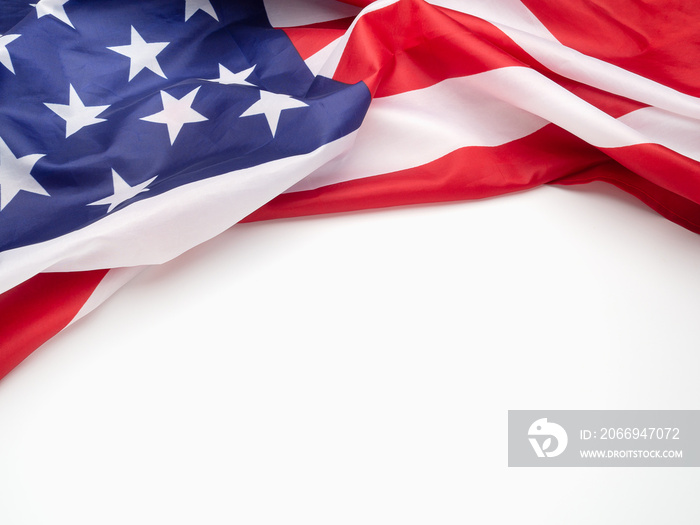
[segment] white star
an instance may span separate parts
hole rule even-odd
[[[9,43],[13,41],[21,35],[10,34],[12,35],[8,35],[0,36],[0,64],[4,65],[6,68],[14,74],[14,70],[9,53],[6,47]]]
[[[262,90],[260,92],[261,99],[256,102],[240,116],[243,117],[264,114],[274,138],[276,131],[281,112],[286,109],[299,108],[309,106],[307,104],[284,94],[278,94]]]
[[[39,154],[33,154],[18,158],[16,157],[0,137],[0,212],[16,196],[18,192],[23,190],[29,192],[49,196],[45,189],[32,177],[30,173],[37,161],[45,155]]]
[[[246,81],[246,80],[256,67],[255,65],[238,73],[234,73],[219,63],[219,78],[215,79],[206,79],[212,82],[217,82],[221,84],[228,85],[254,86],[255,85]]]
[[[199,10],[201,10],[213,17],[216,21],[220,21],[219,20],[213,7],[211,4],[210,0],[185,0],[185,21],[189,20],[189,18],[195,14]]]
[[[50,103],[45,103],[46,106],[60,117],[66,121],[66,138],[75,133],[84,127],[106,121],[106,119],[96,117],[109,107],[109,105],[99,106],[85,106],[79,97],[72,85],[69,85],[69,105]]]
[[[163,72],[157,60],[157,55],[169,44],[168,42],[146,43],[133,26],[131,28],[131,44],[127,45],[108,47],[111,50],[130,58],[130,66],[129,81],[131,81],[139,72],[145,68],[149,69],[163,78],[167,78]]]
[[[157,176],[131,187],[114,169],[112,169],[113,191],[112,195],[97,201],[87,204],[90,205],[109,205],[107,212],[108,213],[121,204],[131,199],[142,192],[149,191],[148,187],[157,177]]]
[[[36,8],[37,12],[37,19],[47,15],[51,15],[73,28],[75,29],[67,15],[64,6],[69,0],[39,0],[39,2],[35,4],[29,4]]]
[[[206,121],[208,119],[197,112],[191,106],[197,93],[201,86],[196,88],[180,99],[175,98],[164,91],[160,91],[163,106],[163,110],[154,114],[141,118],[141,120],[150,122],[167,124],[171,145],[173,144],[184,124]]]

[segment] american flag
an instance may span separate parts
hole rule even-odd
[[[601,179],[625,189],[668,218],[695,232],[700,231],[699,51],[693,35],[700,8],[659,3],[642,8],[632,2],[605,2],[607,10],[593,10],[576,1],[554,6],[544,1],[382,0],[376,2],[161,0],[130,2],[83,0],[40,0],[34,5],[12,0],[0,7],[0,292],[0,376],[5,374],[40,344],[100,303],[143,266],[162,263],[213,237],[237,222],[409,204],[489,197],[549,183],[578,184]]]

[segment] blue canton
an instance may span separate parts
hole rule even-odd
[[[369,104],[369,92],[363,84],[350,86],[312,75],[283,31],[271,28],[261,1],[171,0],[39,0],[35,6],[13,0],[3,0],[0,14],[0,251],[33,244],[80,229],[137,201],[159,195],[181,185],[260,164],[285,157],[307,153],[358,128]]]

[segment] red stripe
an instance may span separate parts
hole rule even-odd
[[[700,164],[660,145],[646,144],[599,150],[554,125],[549,125],[528,136],[497,147],[469,147],[459,149],[431,163],[402,171],[335,184],[317,189],[280,195],[247,217],[243,222],[413,204],[483,198],[534,187],[545,183],[578,184],[595,180],[610,182],[634,195],[665,217],[693,231],[700,232]]]
[[[693,96],[700,96],[700,46],[698,42],[698,29],[700,25],[700,2],[681,0],[646,0],[642,2],[630,0],[599,0],[583,2],[552,2],[548,0],[524,0],[522,1],[560,42],[585,54],[608,62]]]
[[[422,166],[393,173],[344,182],[317,189],[280,195],[247,217],[244,222],[261,220],[357,210],[411,204],[483,198],[534,187],[589,168],[610,161],[604,154],[567,132],[553,125],[549,125],[526,137],[497,147],[470,147],[458,149],[437,160]]]
[[[686,157],[658,144],[640,144],[624,147],[604,149],[602,150],[631,172],[648,180],[653,186],[667,190],[691,201],[700,203],[700,163]]]
[[[555,74],[535,60],[499,29],[488,22],[472,16],[413,0],[407,0],[367,14],[359,19],[349,39],[334,78],[347,83],[366,82],[375,97],[387,96],[427,87],[447,79],[470,75],[508,66],[530,66],[579,97],[616,118],[646,105],[602,91]]]
[[[76,315],[105,275],[108,270],[98,270],[85,272],[40,274],[12,289],[0,295],[0,379],[37,348],[64,328]]]
[[[614,118],[618,118],[633,111],[647,106],[636,101],[606,92],[591,86],[563,77],[548,71],[547,76],[552,80],[578,97]]]
[[[553,183],[564,185],[583,184],[595,181],[608,182],[633,195],[664,217],[680,225],[689,230],[700,234],[700,205],[658,186],[618,164],[613,163],[598,166],[586,171],[568,176]]]
[[[631,0],[600,0],[580,2],[552,2],[548,0],[521,0],[525,5],[561,43],[585,54],[616,65],[693,96],[700,96],[700,48],[697,35],[700,22],[700,2],[681,0],[646,0],[642,2]],[[410,19],[393,36],[387,39],[387,35],[394,27],[390,24],[385,27],[383,38],[393,49],[394,38],[405,39],[403,33],[411,30]],[[453,13],[454,18],[477,35],[482,36],[477,26],[467,22],[468,15]],[[344,0],[348,3],[362,7],[372,4],[371,0]],[[423,22],[416,24],[417,17],[412,23],[416,30],[422,31]],[[511,53],[511,44],[502,47],[506,53]],[[364,17],[370,20],[375,13],[370,13]],[[378,11],[389,11],[393,6]],[[422,12],[432,8],[426,5]],[[357,55],[350,53],[349,59]],[[398,4],[413,3],[404,1]],[[532,64],[528,59],[523,62]]]
[[[354,27],[334,76],[336,80],[352,84],[363,81],[368,85],[374,97],[379,97],[427,87],[443,80],[482,72],[496,68],[520,65],[533,59],[503,33],[488,22],[461,14],[459,21],[443,10],[415,0],[400,2],[363,15]]]

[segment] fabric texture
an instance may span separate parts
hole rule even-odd
[[[148,0],[118,2],[94,0],[40,0],[35,6],[12,0],[0,5],[0,293],[0,377],[8,372],[45,341],[95,308],[142,268],[168,261],[240,222],[434,202],[484,198],[549,184],[573,185],[603,180],[631,193],[665,217],[694,232],[700,232],[700,52],[693,33],[700,19],[700,7],[688,2],[574,1],[554,5],[538,0],[380,0],[376,1],[248,0]]]

